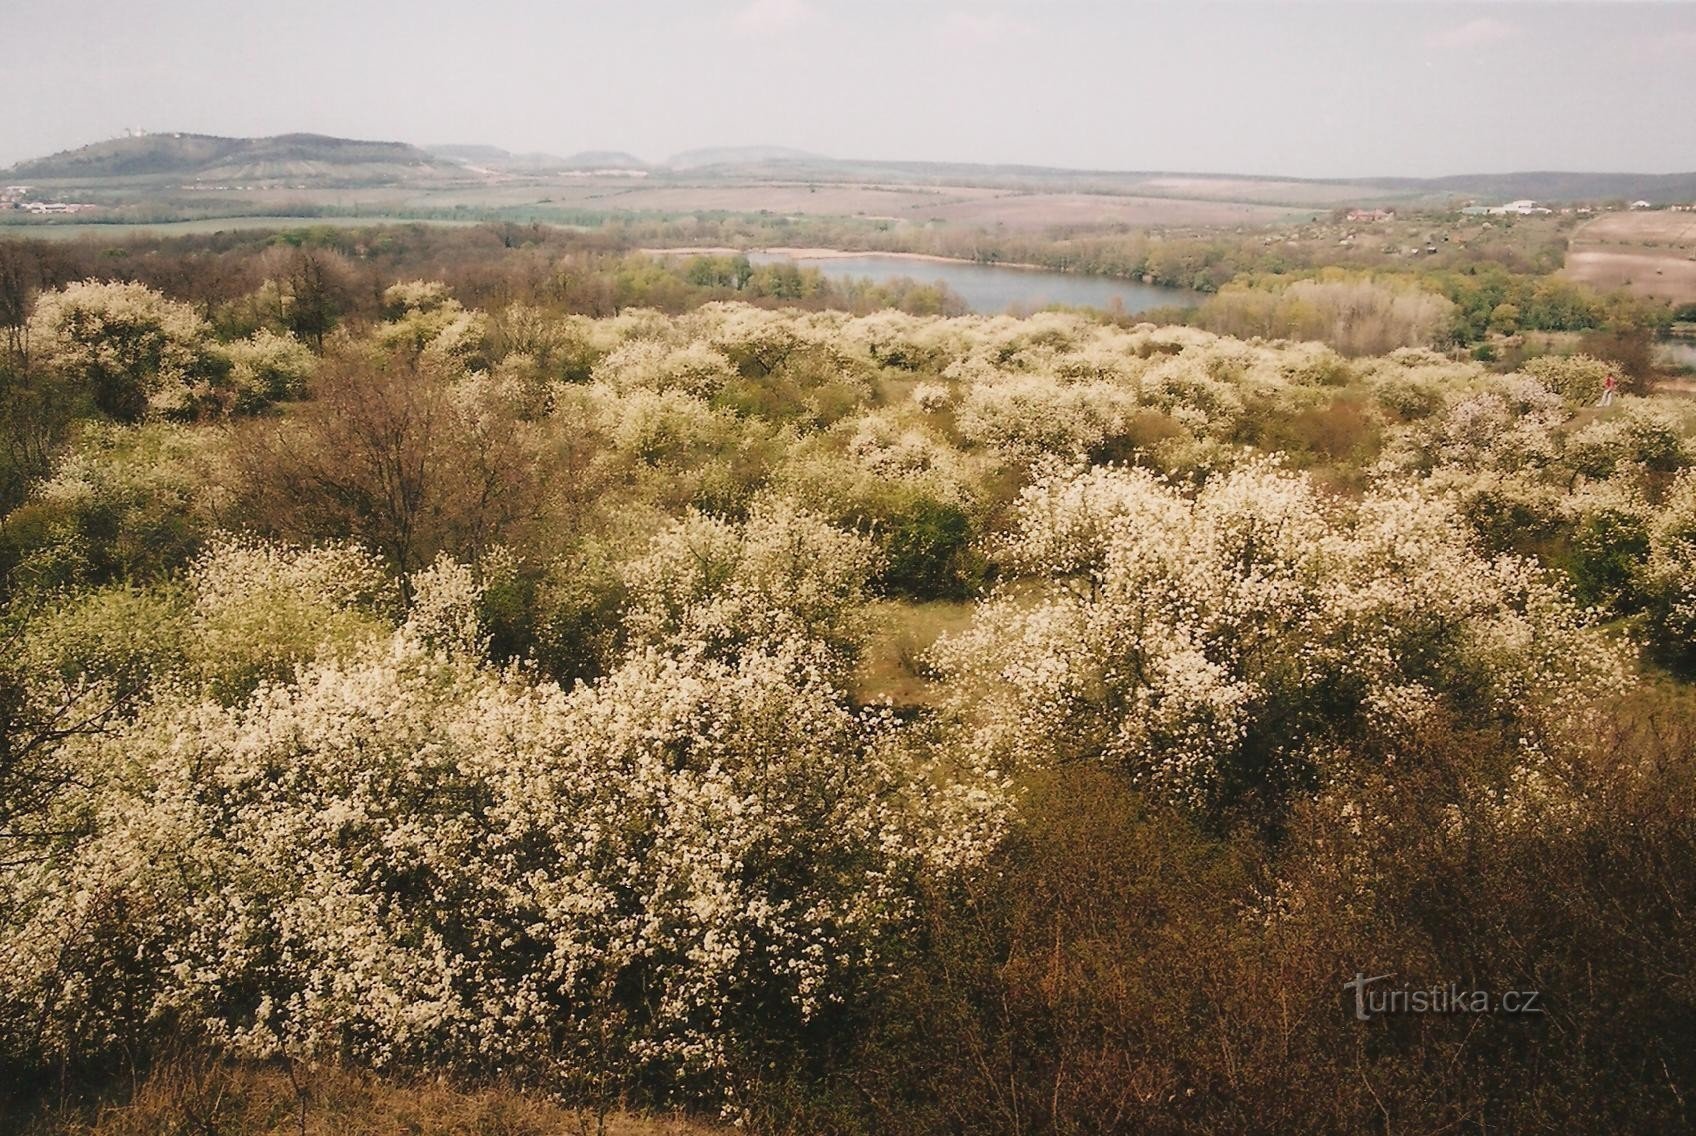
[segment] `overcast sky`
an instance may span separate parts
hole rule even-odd
[[[1696,3],[1654,2],[1432,4],[1401,0],[1319,3],[1273,0],[1229,4],[1171,0],[376,0],[57,0],[0,0],[0,165],[118,135],[125,126],[246,136],[301,131],[419,143],[482,142],[517,150],[625,149],[651,161],[697,146],[777,144],[843,157],[1033,163],[1088,168],[1337,176],[1414,175],[1542,169],[1666,172],[1696,170]]]

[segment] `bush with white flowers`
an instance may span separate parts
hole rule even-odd
[[[54,804],[56,826],[67,835],[39,859],[0,874],[0,1047],[40,1059],[101,1051],[161,1021],[205,1030],[238,1053],[572,1075],[621,1069],[654,1089],[725,1102],[762,1060],[792,1045],[806,1025],[850,1002],[888,965],[888,944],[911,914],[919,877],[970,869],[996,841],[1007,812],[1002,783],[988,771],[967,775],[906,742],[888,716],[852,710],[833,678],[837,666],[824,646],[788,636],[748,645],[734,658],[715,657],[684,638],[640,650],[601,683],[568,693],[494,671],[464,648],[475,635],[469,575],[445,563],[414,583],[419,607],[400,630],[230,705],[163,693],[126,726],[72,742],[83,778]],[[747,573],[760,586],[781,587],[793,525],[744,536]]]
[[[237,410],[256,410],[274,402],[302,397],[317,359],[304,344],[291,336],[261,329],[248,338],[223,345],[220,349],[230,367],[228,380]]]
[[[120,421],[134,421],[146,415],[185,416],[209,400],[218,375],[209,328],[190,305],[172,300],[139,283],[86,280],[38,296],[29,324],[30,341],[44,365],[86,385],[98,408]]]
[[[972,628],[939,644],[934,659],[948,677],[956,711],[982,749],[1004,761],[1107,760],[1162,795],[1206,805],[1249,791],[1277,791],[1311,782],[1334,745],[1375,735],[1382,741],[1437,705],[1532,739],[1580,718],[1584,706],[1627,681],[1622,650],[1597,634],[1552,577],[1525,559],[1477,554],[1452,504],[1415,488],[1383,487],[1357,502],[1327,498],[1305,477],[1260,463],[1214,478],[1191,497],[1142,470],[1101,468],[1039,481],[1023,493],[1004,557],[1009,565],[1046,585],[1009,587],[984,603]]]

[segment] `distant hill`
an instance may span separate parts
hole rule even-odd
[[[1554,202],[1626,200],[1645,200],[1658,204],[1696,202],[1696,172],[1668,174],[1604,173],[1555,171],[1532,171],[1501,174],[1461,175],[1421,179],[1378,178],[1363,179],[1353,184],[1473,197],[1493,201],[1525,199]]]
[[[647,165],[640,159],[623,151],[584,151],[566,157],[545,153],[514,153],[498,147],[472,144],[428,146],[429,154],[465,165],[504,172],[525,173],[539,173],[552,171],[601,170],[647,170]]]
[[[675,154],[664,165],[675,170],[689,170],[715,166],[756,166],[777,163],[829,163],[833,160],[817,154],[792,148],[766,146],[718,147],[696,149]]]
[[[641,170],[649,168],[642,160],[626,152],[606,150],[592,150],[578,152],[563,160],[562,169],[602,169]]]
[[[1467,201],[1486,204],[1526,199],[1555,203],[1645,200],[1657,204],[1696,201],[1696,173],[1650,174],[1541,171],[1420,178],[1385,177],[1325,179],[1162,171],[1084,170],[1013,164],[836,159],[793,148],[770,146],[710,147],[685,151],[656,166],[622,150],[588,150],[563,157],[547,153],[515,153],[489,144],[457,143],[420,148],[400,142],[355,140],[303,133],[261,138],[238,138],[186,133],[160,133],[111,140],[20,163],[0,173],[3,182],[42,183],[104,191],[108,200],[149,200],[185,182],[200,188],[292,188],[315,190],[378,186],[446,187],[506,180],[541,183],[605,171],[688,185],[758,182],[982,187],[1017,193],[1117,196],[1211,201],[1318,210],[1357,205],[1449,208]]]
[[[406,143],[354,140],[310,134],[291,134],[262,138],[236,138],[180,133],[162,133],[109,140],[18,164],[3,173],[8,179],[58,181],[106,179],[193,178],[224,180],[257,180],[311,178],[378,180],[448,168],[442,160]]]
[[[445,144],[425,147],[426,151],[433,156],[451,161],[488,166],[497,166],[511,160],[513,156],[510,152],[496,146],[477,144]]]

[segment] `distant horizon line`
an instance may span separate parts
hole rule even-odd
[[[541,149],[515,150],[488,142],[411,142],[396,138],[363,138],[305,130],[266,134],[219,134],[185,130],[149,130],[125,128],[125,132],[40,155],[15,159],[0,168],[5,170],[109,143],[163,136],[204,138],[235,142],[253,142],[292,138],[308,138],[355,144],[408,146],[436,157],[439,151],[472,147],[496,150],[511,158],[548,158],[566,161],[592,154],[617,155],[634,159],[643,169],[672,170],[679,159],[710,152],[775,152],[760,161],[818,161],[846,165],[914,166],[919,165],[1091,175],[1201,177],[1325,184],[1378,184],[1396,182],[1444,182],[1460,179],[1563,175],[1606,177],[1673,178],[1696,176],[1696,168],[1661,172],[1639,170],[1562,167],[1553,166],[1496,170],[1470,170],[1440,174],[1340,174],[1318,175],[1226,170],[1053,165],[1021,160],[970,160],[950,158],[906,158],[836,157],[799,147],[775,143],[706,145],[680,150],[657,162],[618,147],[587,147],[564,155]]]

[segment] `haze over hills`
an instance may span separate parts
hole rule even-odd
[[[425,147],[434,156],[465,165],[506,172],[531,172],[591,170],[646,170],[650,167],[638,157],[621,151],[601,150],[581,151],[565,157],[543,152],[514,153],[495,146],[479,144],[442,144]]]
[[[722,172],[741,168],[763,173],[772,165],[804,163],[812,165],[833,165],[835,160],[817,154],[783,147],[765,146],[699,148],[678,153],[659,163],[650,163],[625,151],[611,150],[586,150],[564,157],[542,153],[516,154],[497,147],[478,144],[449,144],[426,147],[431,154],[455,161],[501,170],[576,170],[603,169],[607,170],[684,171],[712,170]]]
[[[1322,208],[1344,203],[1446,203],[1527,198],[1549,201],[1645,200],[1658,204],[1696,200],[1696,173],[1655,174],[1543,171],[1497,174],[1463,174],[1432,178],[1353,178],[1323,179],[1150,171],[1075,170],[1029,165],[839,159],[780,146],[712,147],[686,151],[654,165],[624,151],[594,150],[563,157],[544,153],[516,154],[488,144],[453,144],[421,148],[402,142],[353,140],[310,134],[290,134],[264,138],[234,138],[182,133],[156,133],[108,140],[21,163],[0,174],[10,181],[56,182],[95,188],[141,187],[169,182],[286,182],[296,188],[439,185],[469,178],[544,178],[551,173],[581,175],[595,171],[621,171],[692,183],[770,182],[975,187],[1006,191],[1252,202],[1299,208]]]
[[[670,168],[684,170],[726,166],[746,166],[759,167],[775,164],[806,162],[832,163],[836,160],[810,152],[786,147],[768,146],[743,146],[739,147],[710,147],[693,149],[673,155],[665,164]]]

